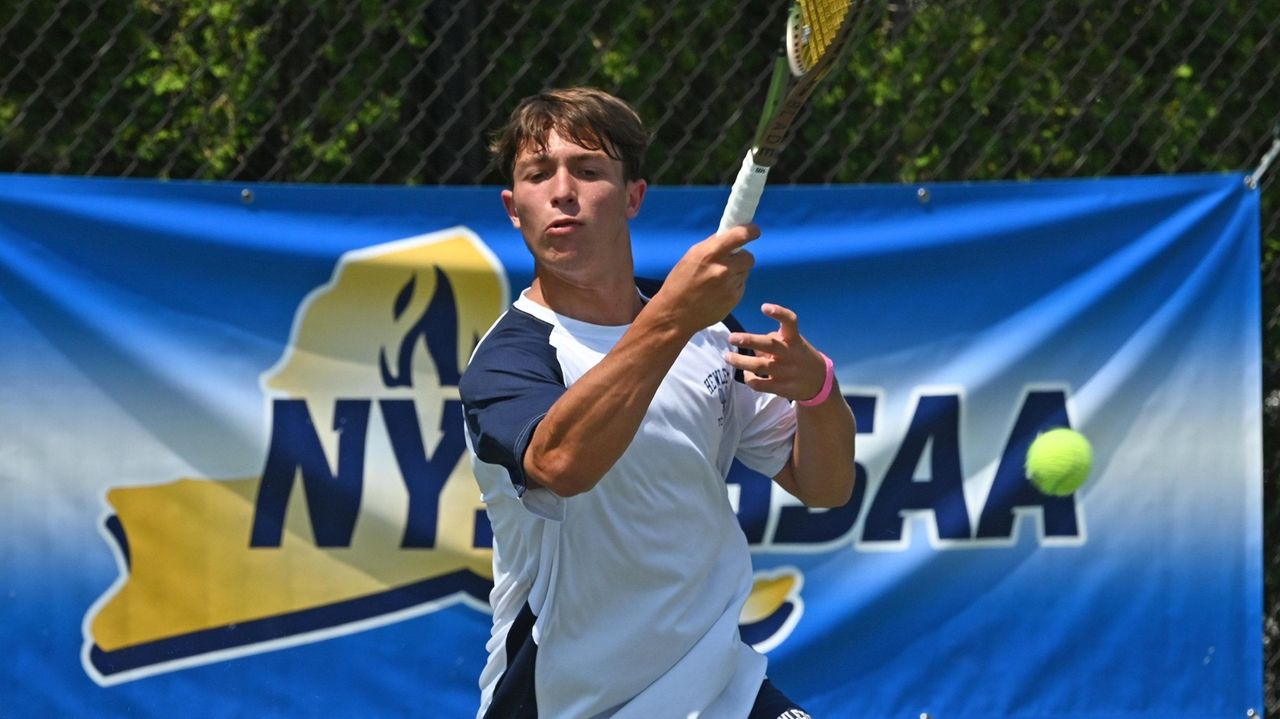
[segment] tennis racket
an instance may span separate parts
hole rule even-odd
[[[835,63],[851,35],[855,16],[863,3],[858,0],[796,0],[788,15],[784,49],[776,61],[763,113],[755,134],[752,148],[747,152],[732,189],[720,223],[719,231],[752,221],[765,186],[768,173],[785,143],[789,129],[808,98]]]

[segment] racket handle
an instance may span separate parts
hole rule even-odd
[[[759,165],[754,162],[752,151],[748,151],[734,183],[718,229],[719,233],[734,226],[751,222],[765,187],[769,167]]]

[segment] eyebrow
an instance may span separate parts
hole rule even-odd
[[[607,161],[615,160],[602,150],[589,150],[585,148],[571,151],[566,160],[571,162],[587,160],[603,160]],[[544,151],[536,153],[522,153],[520,158],[516,160],[514,167],[519,168],[523,166],[545,164],[550,162],[550,154]]]

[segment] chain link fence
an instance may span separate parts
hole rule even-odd
[[[485,152],[487,136],[519,98],[553,85],[592,84],[614,92],[636,104],[655,136],[645,175],[656,184],[728,184],[755,124],[786,8],[782,0],[675,0],[665,3],[577,0],[0,0],[0,171],[129,177],[334,183],[495,184],[503,181]],[[1013,179],[1253,170],[1280,134],[1280,0],[1075,0],[948,0],[888,3],[875,1],[845,64],[820,89],[771,182],[812,183]],[[1280,712],[1280,559],[1273,542],[1280,511],[1280,165],[1261,177],[1264,368],[1266,579],[1266,708]]]

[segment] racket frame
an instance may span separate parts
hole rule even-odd
[[[749,223],[753,218],[769,172],[786,143],[791,126],[818,85],[834,66],[852,37],[856,16],[864,3],[854,0],[849,7],[847,15],[827,50],[808,71],[798,77],[794,77],[793,68],[798,51],[795,47],[786,48],[775,62],[764,109],[753,140],[753,147],[747,152],[733,186],[718,228],[723,231],[736,225]],[[797,32],[795,24],[799,22],[800,11],[798,3],[792,7],[788,17],[787,42],[790,46]]]

